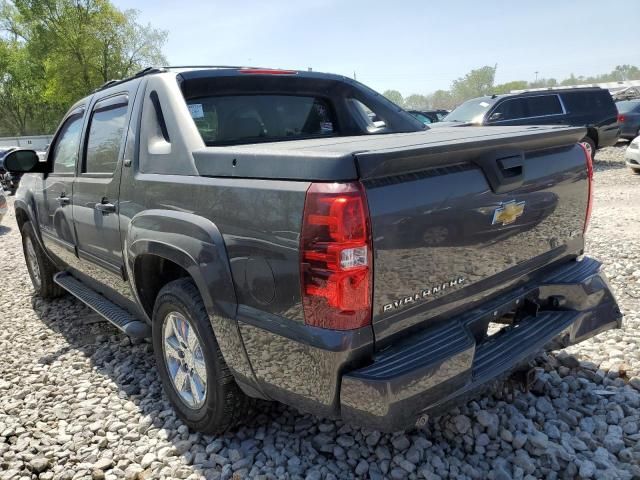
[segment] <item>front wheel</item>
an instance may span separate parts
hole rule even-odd
[[[249,398],[240,390],[223,358],[215,337],[202,299],[192,279],[183,278],[169,283],[161,289],[155,304],[153,316],[153,347],[158,371],[165,391],[181,419],[193,430],[209,433],[220,433],[235,426],[246,416],[250,403]]]
[[[594,159],[596,151],[596,145],[593,139],[587,136],[588,137],[585,137],[579,142],[589,153],[592,159]]]

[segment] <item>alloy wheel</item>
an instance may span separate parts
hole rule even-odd
[[[204,405],[207,393],[207,369],[200,341],[194,328],[183,314],[173,311],[166,315],[163,322],[163,352],[168,372],[174,388],[184,403],[191,409],[198,409]]]

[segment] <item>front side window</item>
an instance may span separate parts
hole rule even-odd
[[[338,132],[332,110],[328,102],[321,98],[309,96],[271,95],[234,95],[202,97],[187,100],[187,104],[192,117],[206,145],[211,146],[318,137],[333,135]]]
[[[86,144],[85,173],[114,173],[117,164],[126,121],[128,104],[126,95],[99,102],[95,105],[90,122]]]
[[[53,173],[74,173],[78,156],[78,153],[82,128],[82,114],[78,113],[69,117],[65,122],[54,146],[53,153]]]
[[[523,118],[527,116],[526,105],[526,100],[521,98],[514,99],[509,99],[502,102],[494,109],[489,118],[490,123],[491,122],[513,120]]]

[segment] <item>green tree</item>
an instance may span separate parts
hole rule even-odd
[[[410,109],[420,110],[429,109],[430,103],[428,96],[417,94],[410,94],[405,100],[405,108]]]
[[[16,41],[7,41],[1,40],[0,48],[0,131],[12,135],[25,135],[44,127],[46,108],[41,110],[40,104],[44,93],[45,81],[40,65],[32,61],[30,56],[25,47]]]
[[[497,65],[493,67],[485,66],[471,71],[463,77],[453,81],[451,88],[451,93],[454,99],[460,102],[472,98],[491,94],[493,89]]]
[[[395,90],[387,90],[383,92],[383,96],[397,105],[401,107],[404,106],[404,100],[402,95],[399,91]]]
[[[458,102],[456,102],[451,94],[451,92],[447,90],[437,90],[427,97],[429,101],[430,108],[437,109],[445,109],[450,110],[456,106]]]
[[[520,90],[525,89],[529,87],[528,83],[525,81],[516,80],[518,81],[513,81],[502,84],[496,85],[493,89],[493,93],[500,94],[508,93],[514,90]]]
[[[166,32],[155,29],[149,25],[143,25],[138,22],[138,12],[134,10],[120,11],[107,0],[13,0],[13,3],[3,2],[0,8],[0,27],[5,42],[11,42],[12,48],[25,51],[30,62],[46,81],[32,113],[26,115],[31,118],[25,123],[33,123],[37,112],[54,112],[52,120],[47,120],[43,133],[54,129],[58,119],[72,102],[89,93],[109,80],[126,77],[147,66],[167,63],[161,51],[166,39]],[[24,86],[29,83],[23,78],[18,84]]]

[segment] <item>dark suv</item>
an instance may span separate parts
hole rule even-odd
[[[523,125],[548,125],[555,124],[587,127],[587,135],[580,141],[593,157],[596,149],[613,145],[617,142],[620,132],[617,117],[617,110],[609,91],[598,87],[589,88],[555,89],[543,91],[530,91],[519,93],[479,97],[466,101],[455,109],[445,118],[444,122],[498,126]]]

